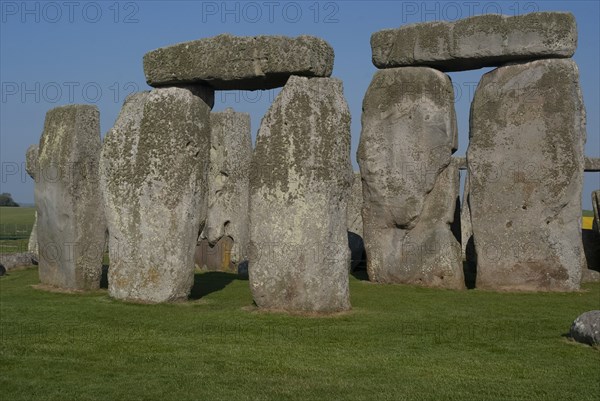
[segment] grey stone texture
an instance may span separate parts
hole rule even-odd
[[[350,113],[343,94],[342,81],[331,78],[309,78],[292,76],[262,119],[253,155],[250,179],[250,232],[251,246],[249,269],[250,286],[256,304],[261,308],[294,312],[314,312],[327,313],[348,310],[350,306],[348,282],[350,258],[347,235],[347,205],[353,173],[350,158]]]
[[[35,144],[28,147],[26,154],[26,170],[28,174],[35,182],[37,169],[39,149],[39,145]],[[35,214],[34,224],[33,224],[28,244],[28,252],[32,253],[37,260],[39,250],[37,238],[37,210]]]
[[[589,157],[585,157],[584,160],[585,171],[590,172],[600,172],[600,158]]]
[[[353,232],[361,236],[363,235],[363,227],[362,214],[363,200],[361,176],[359,170],[353,173],[353,180],[348,203],[347,216],[347,225],[348,231]]]
[[[353,180],[347,207],[347,219],[348,241],[351,254],[351,270],[356,269],[364,260],[364,242],[362,238],[363,234],[362,208],[363,206],[362,185],[360,172],[354,172]]]
[[[21,253],[0,254],[0,264],[4,266],[7,271],[16,270],[18,269],[32,266],[38,263],[37,260],[37,255],[30,252],[25,252]]]
[[[47,112],[39,148],[38,165],[35,189],[35,201],[37,213],[37,234],[39,246],[39,274],[42,284],[73,290],[91,290],[99,288],[106,229],[101,196],[98,184],[98,165],[101,147],[99,113],[97,107],[86,105],[69,105],[55,108]]]
[[[457,128],[455,116],[453,90],[449,77],[440,71],[425,67],[408,67],[376,71],[363,102],[362,130],[358,153],[358,160],[363,181],[363,219],[365,247],[367,252],[367,268],[370,280],[383,283],[402,283],[445,288],[464,288],[464,282],[461,259],[460,241],[453,234],[450,226],[454,220],[459,187],[458,165],[451,162],[451,156],[457,147]]]
[[[600,345],[600,310],[593,310],[584,313],[577,317],[571,326],[569,335],[575,341],[590,345]]]
[[[238,113],[229,107],[225,112],[211,113],[211,134],[210,163],[208,177],[208,202],[207,217],[201,237],[207,239],[210,244],[214,245],[225,236],[233,240],[233,248],[228,252],[223,254],[235,266],[245,261],[249,240],[249,179],[252,154],[252,145],[250,121],[250,115],[246,113]],[[225,261],[220,266],[230,266]]]
[[[592,205],[594,213],[593,228],[596,232],[600,233],[600,190],[597,190],[592,192]]]
[[[235,242],[229,237],[223,237],[214,244],[210,244],[208,240],[204,239],[200,240],[196,247],[194,257],[195,267],[203,271],[219,271],[233,273],[238,273],[238,269],[239,263],[232,263],[232,250]]]
[[[216,36],[177,44],[153,50],[144,56],[144,70],[147,82],[152,87],[175,84],[200,83],[222,90],[246,90],[269,89],[283,86],[291,75],[314,77],[329,77],[332,73],[334,58],[334,52],[330,45],[322,39],[304,35],[293,38],[282,36],[234,36],[227,33]]]
[[[461,219],[461,242],[463,259],[467,260],[467,247],[470,241],[472,241],[472,230],[470,213],[469,200],[469,186],[470,188],[468,172],[466,172],[465,182],[463,192],[460,217]]]
[[[574,16],[570,13],[558,12],[537,12],[528,14],[515,16],[492,14],[475,16],[453,22],[429,22],[405,25],[399,28],[383,30],[372,34],[371,41],[373,64],[379,68],[389,68],[420,65],[433,67],[443,71],[459,71],[501,65],[505,63],[542,58],[564,58],[573,56],[577,45],[577,29]]]
[[[185,88],[163,88],[131,95],[126,100],[115,124],[106,136],[100,166],[102,187],[109,231],[109,294],[117,299],[153,303],[173,301],[187,298],[193,284],[195,247],[206,208],[206,177],[208,168],[210,139],[210,109],[204,101]]]
[[[467,155],[470,181],[469,201],[477,264],[477,288],[498,290],[571,291],[578,289],[585,260],[581,237],[581,200],[583,165],[583,149],[586,138],[585,123],[585,111],[579,86],[579,76],[576,64],[571,59],[546,59],[500,67],[484,75],[477,88],[471,108],[470,125],[470,142]]]

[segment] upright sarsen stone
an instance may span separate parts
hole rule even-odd
[[[85,290],[99,288],[105,239],[106,226],[98,182],[98,165],[101,145],[98,107],[86,105],[71,105],[52,109],[47,113],[43,132],[39,146],[38,165],[35,189],[35,201],[37,213],[37,232],[39,247],[39,273],[42,284],[68,289]]]
[[[357,268],[360,264],[364,262],[364,252],[363,229],[362,210],[363,204],[362,185],[360,172],[354,172],[352,185],[348,202],[347,211],[348,244],[351,254],[351,269],[353,270]]]
[[[237,273],[237,265],[246,260],[246,253],[248,248],[249,196],[249,182],[250,166],[252,155],[252,145],[250,125],[250,115],[246,113],[238,113],[229,108],[225,112],[211,113],[211,135],[210,164],[208,178],[208,206],[203,235],[213,247],[222,237],[230,237],[233,241],[233,248],[229,247],[222,255],[228,259],[227,263],[218,263],[224,268],[231,263]]]
[[[250,230],[251,248],[249,270],[250,285],[255,302],[261,308],[308,312],[332,312],[350,309],[348,281],[350,257],[348,249],[346,215],[350,187],[353,174],[350,159],[350,113],[343,95],[342,82],[336,79],[324,78],[310,79],[292,76],[284,87],[261,122],[253,155],[250,182]]]
[[[388,283],[405,283],[448,288],[463,288],[464,284],[460,254],[460,242],[453,234],[450,226],[454,219],[459,186],[458,165],[451,164],[451,156],[457,146],[457,132],[452,85],[448,76],[436,70],[425,67],[408,67],[377,71],[363,100],[362,129],[358,157],[363,183],[363,222],[368,274],[372,281]]]
[[[600,233],[600,190],[597,190],[592,192],[592,204],[594,215],[593,226],[593,230],[594,230],[599,233]]]
[[[584,165],[583,147],[586,139],[584,107],[580,90],[578,69],[574,61],[569,59],[548,59],[504,66],[485,74],[478,85],[471,108],[470,125],[470,142],[467,157],[469,171],[471,220],[477,260],[477,287],[486,289],[517,290],[570,291],[578,289],[585,261],[581,237],[581,196]]]
[[[38,169],[38,165],[39,145],[35,144],[28,147],[26,154],[26,171],[35,183],[37,174],[36,173]],[[28,243],[28,251],[33,254],[36,259],[38,258],[38,251],[37,228],[37,210],[35,214],[34,224],[33,224]]]
[[[193,283],[194,265],[193,256],[201,222],[205,217],[199,211],[205,210],[205,184],[209,155],[210,127],[210,107],[186,88],[166,88],[135,94],[128,97],[114,126],[107,135],[102,151],[100,172],[109,232],[109,253],[110,257],[109,292],[114,298],[146,302],[162,302],[187,298]]]

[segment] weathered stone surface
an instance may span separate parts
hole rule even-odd
[[[211,113],[211,137],[210,164],[208,178],[208,205],[206,222],[200,238],[206,238],[211,245],[215,245],[221,238],[228,237],[233,240],[233,248],[229,248],[229,252],[222,254],[230,260],[219,264],[226,267],[231,263],[237,273],[237,265],[245,261],[248,248],[249,236],[249,178],[252,153],[252,145],[250,123],[250,115],[246,113],[237,113],[230,108],[223,112]]]
[[[597,190],[592,192],[592,205],[594,213],[593,228],[596,232],[600,233],[600,190]]]
[[[187,297],[193,284],[194,263],[193,257],[201,223],[206,217],[201,215],[206,208],[205,183],[209,157],[210,127],[210,110],[206,103],[186,89],[166,88],[131,95],[126,100],[115,124],[106,136],[100,165],[101,181],[109,230],[109,253],[110,257],[109,292],[114,298],[146,302],[167,302]]]
[[[362,129],[358,157],[363,183],[363,222],[368,274],[372,281],[388,283],[406,283],[435,287],[464,288],[459,240],[454,237],[450,227],[454,217],[459,186],[458,168],[450,159],[457,146],[457,132],[452,85],[448,76],[436,70],[425,67],[409,67],[377,71],[363,101]]]
[[[347,225],[348,231],[353,232],[361,236],[363,235],[363,230],[362,211],[363,203],[362,184],[360,172],[356,171],[353,175],[353,179],[348,203],[347,216]]]
[[[297,311],[332,312],[350,309],[348,281],[350,257],[348,246],[346,215],[352,176],[350,157],[350,113],[343,95],[342,82],[331,78],[308,78],[292,76],[278,96],[261,122],[253,155],[250,182],[250,230],[251,246],[249,270],[250,285],[255,302],[261,308]]]
[[[600,282],[600,272],[590,269],[584,269],[582,273],[582,277],[581,282],[582,284],[587,283],[595,283]]]
[[[590,172],[600,172],[600,158],[589,157],[585,157],[584,160],[585,171]]]
[[[455,164],[459,170],[466,170],[467,168],[466,157],[458,157],[454,156],[452,159]]]
[[[31,178],[35,180],[36,178],[36,173],[38,162],[39,148],[39,144],[34,144],[29,146],[26,152],[26,162],[25,167],[26,171]]]
[[[237,273],[238,271],[238,263],[233,263],[231,258],[234,241],[229,237],[222,237],[214,245],[209,243],[209,241],[205,239],[199,241],[196,247],[194,258],[195,266],[201,270],[206,271],[219,271]]]
[[[509,62],[521,61],[542,58],[557,58],[570,57],[574,54],[577,44],[577,30],[574,16],[570,13],[554,12],[538,12],[516,16],[495,15],[491,14],[475,16],[453,22],[431,22],[412,24],[395,29],[388,29],[374,33],[371,38],[371,45],[374,65],[379,68],[388,68],[419,65],[434,67],[443,71],[459,71],[499,65]]]
[[[279,36],[268,36],[242,37],[225,34],[178,44],[153,50],[144,56],[144,69],[148,85],[155,86],[186,83],[203,83],[216,89],[227,90],[235,89],[246,90],[269,89],[283,86],[291,75],[314,77],[327,77],[331,75],[333,67],[334,53],[330,45],[322,39],[305,35],[294,38]]]
[[[500,290],[535,290],[570,291],[578,289],[585,261],[581,238],[581,200],[583,165],[583,148],[585,141],[585,112],[580,90],[578,69],[573,60],[549,59],[500,67],[483,76],[475,93],[470,116],[470,143],[467,156],[470,181],[469,202],[477,262],[477,288]]]
[[[35,144],[30,146],[27,150],[26,155],[26,170],[30,177],[35,181],[38,161],[39,145]],[[28,251],[35,255],[37,261],[38,250],[37,231],[37,210],[35,214],[34,224],[33,224],[28,244]]]
[[[99,288],[106,226],[98,183],[98,163],[101,145],[98,107],[86,105],[71,105],[51,109],[46,115],[43,133],[39,145],[38,168],[35,189],[35,201],[37,212],[37,234],[39,246],[39,274],[41,283],[66,289],[82,290]]]
[[[579,342],[591,345],[600,345],[600,310],[593,310],[581,314],[573,323],[570,329],[570,337],[576,341]]]
[[[363,234],[362,208],[363,206],[362,185],[360,172],[354,172],[353,180],[351,188],[349,200],[348,199],[347,219],[348,241],[351,254],[351,270],[353,270],[364,261],[364,242],[362,238]]]
[[[461,208],[461,242],[463,259],[467,260],[467,248],[469,241],[472,241],[472,230],[470,213],[469,202],[469,186],[470,188],[468,172],[466,172],[465,183],[463,191],[462,201]]]
[[[31,266],[37,264],[37,256],[30,252],[25,252],[23,253],[0,254],[0,262],[5,268],[8,271]]]

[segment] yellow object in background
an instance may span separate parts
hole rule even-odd
[[[586,216],[582,217],[582,229],[588,230],[592,230],[593,222],[594,218],[592,217],[584,217]]]

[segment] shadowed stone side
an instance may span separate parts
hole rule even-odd
[[[470,212],[469,203],[469,186],[470,188],[468,172],[465,172],[465,182],[463,192],[460,218],[461,216],[461,239],[462,251],[463,259],[467,259],[467,246],[470,240],[472,241],[472,232]]]
[[[166,88],[131,95],[126,100],[115,124],[106,137],[102,152],[100,171],[109,231],[109,252],[110,256],[109,291],[111,296],[120,299],[147,302],[164,302],[187,298],[193,284],[194,266],[193,257],[201,221],[205,218],[199,211],[205,210],[205,183],[209,157],[210,125],[210,110],[206,103],[186,89]]]
[[[346,221],[347,205],[352,177],[350,154],[350,115],[340,80],[329,78],[306,78],[292,76],[262,120],[253,155],[250,182],[250,228],[251,248],[249,270],[250,285],[255,302],[261,308],[302,312],[336,312],[350,309],[348,281],[350,257],[348,246]]]
[[[600,190],[597,190],[592,192],[592,204],[594,213],[593,228],[596,232],[600,233]]]
[[[569,59],[548,59],[504,66],[485,74],[478,85],[471,108],[470,125],[470,141],[467,157],[469,171],[471,220],[477,260],[477,288],[498,290],[571,291],[578,289],[585,262],[581,236],[581,199],[583,167],[583,147],[586,139],[585,124],[585,112],[580,90],[578,69],[574,61]]]
[[[363,101],[362,130],[358,153],[358,159],[363,180],[363,219],[365,247],[367,252],[367,267],[370,280],[383,283],[407,283],[433,287],[464,288],[459,241],[455,238],[450,226],[454,219],[459,185],[458,165],[451,162],[451,156],[457,147],[457,132],[452,85],[448,76],[436,70],[425,67],[407,67],[379,71],[375,74]]]
[[[39,146],[37,177],[35,188],[35,201],[37,212],[37,232],[39,247],[39,274],[42,284],[68,289],[85,290],[99,288],[100,282],[106,227],[98,181],[98,163],[101,145],[98,107],[86,105],[71,105],[51,109],[46,115],[43,132]]]
[[[291,75],[313,77],[329,77],[333,71],[334,52],[330,45],[322,39],[305,35],[294,38],[282,36],[270,36],[240,37],[226,34],[177,44],[153,50],[144,56],[144,70],[147,82],[151,86],[192,83],[202,83],[221,90],[246,90],[269,89],[283,86]]]
[[[229,107],[225,112],[211,113],[211,137],[210,160],[208,183],[208,207],[206,223],[201,237],[206,238],[213,247],[222,237],[230,237],[233,241],[233,248],[229,247],[226,253],[221,252],[229,261],[237,273],[237,265],[245,261],[249,238],[248,228],[249,220],[249,178],[252,153],[252,146],[250,122],[250,115],[246,113],[236,113]],[[223,261],[219,270],[230,264]],[[227,267],[226,271],[232,270]]]
[[[405,66],[429,66],[445,71],[459,71],[499,65],[509,62],[521,61],[542,58],[555,58],[570,57],[574,54],[577,43],[577,29],[574,16],[570,13],[554,12],[539,12],[516,16],[509,16],[493,14],[480,15],[452,22],[439,21],[405,25],[399,28],[383,30],[372,34],[371,41],[373,64],[378,68],[391,68]]]
[[[364,242],[362,238],[363,234],[362,208],[363,206],[362,185],[360,172],[354,172],[352,185],[348,202],[347,217],[348,241],[351,254],[351,270],[353,270],[363,262],[364,256]]]
[[[36,180],[36,173],[38,169],[38,165],[39,145],[35,144],[28,147],[26,154],[26,171],[30,177],[34,180],[34,185]],[[32,254],[37,261],[39,251],[38,247],[37,232],[37,209],[35,212],[34,224],[33,224],[28,243],[28,252]]]

